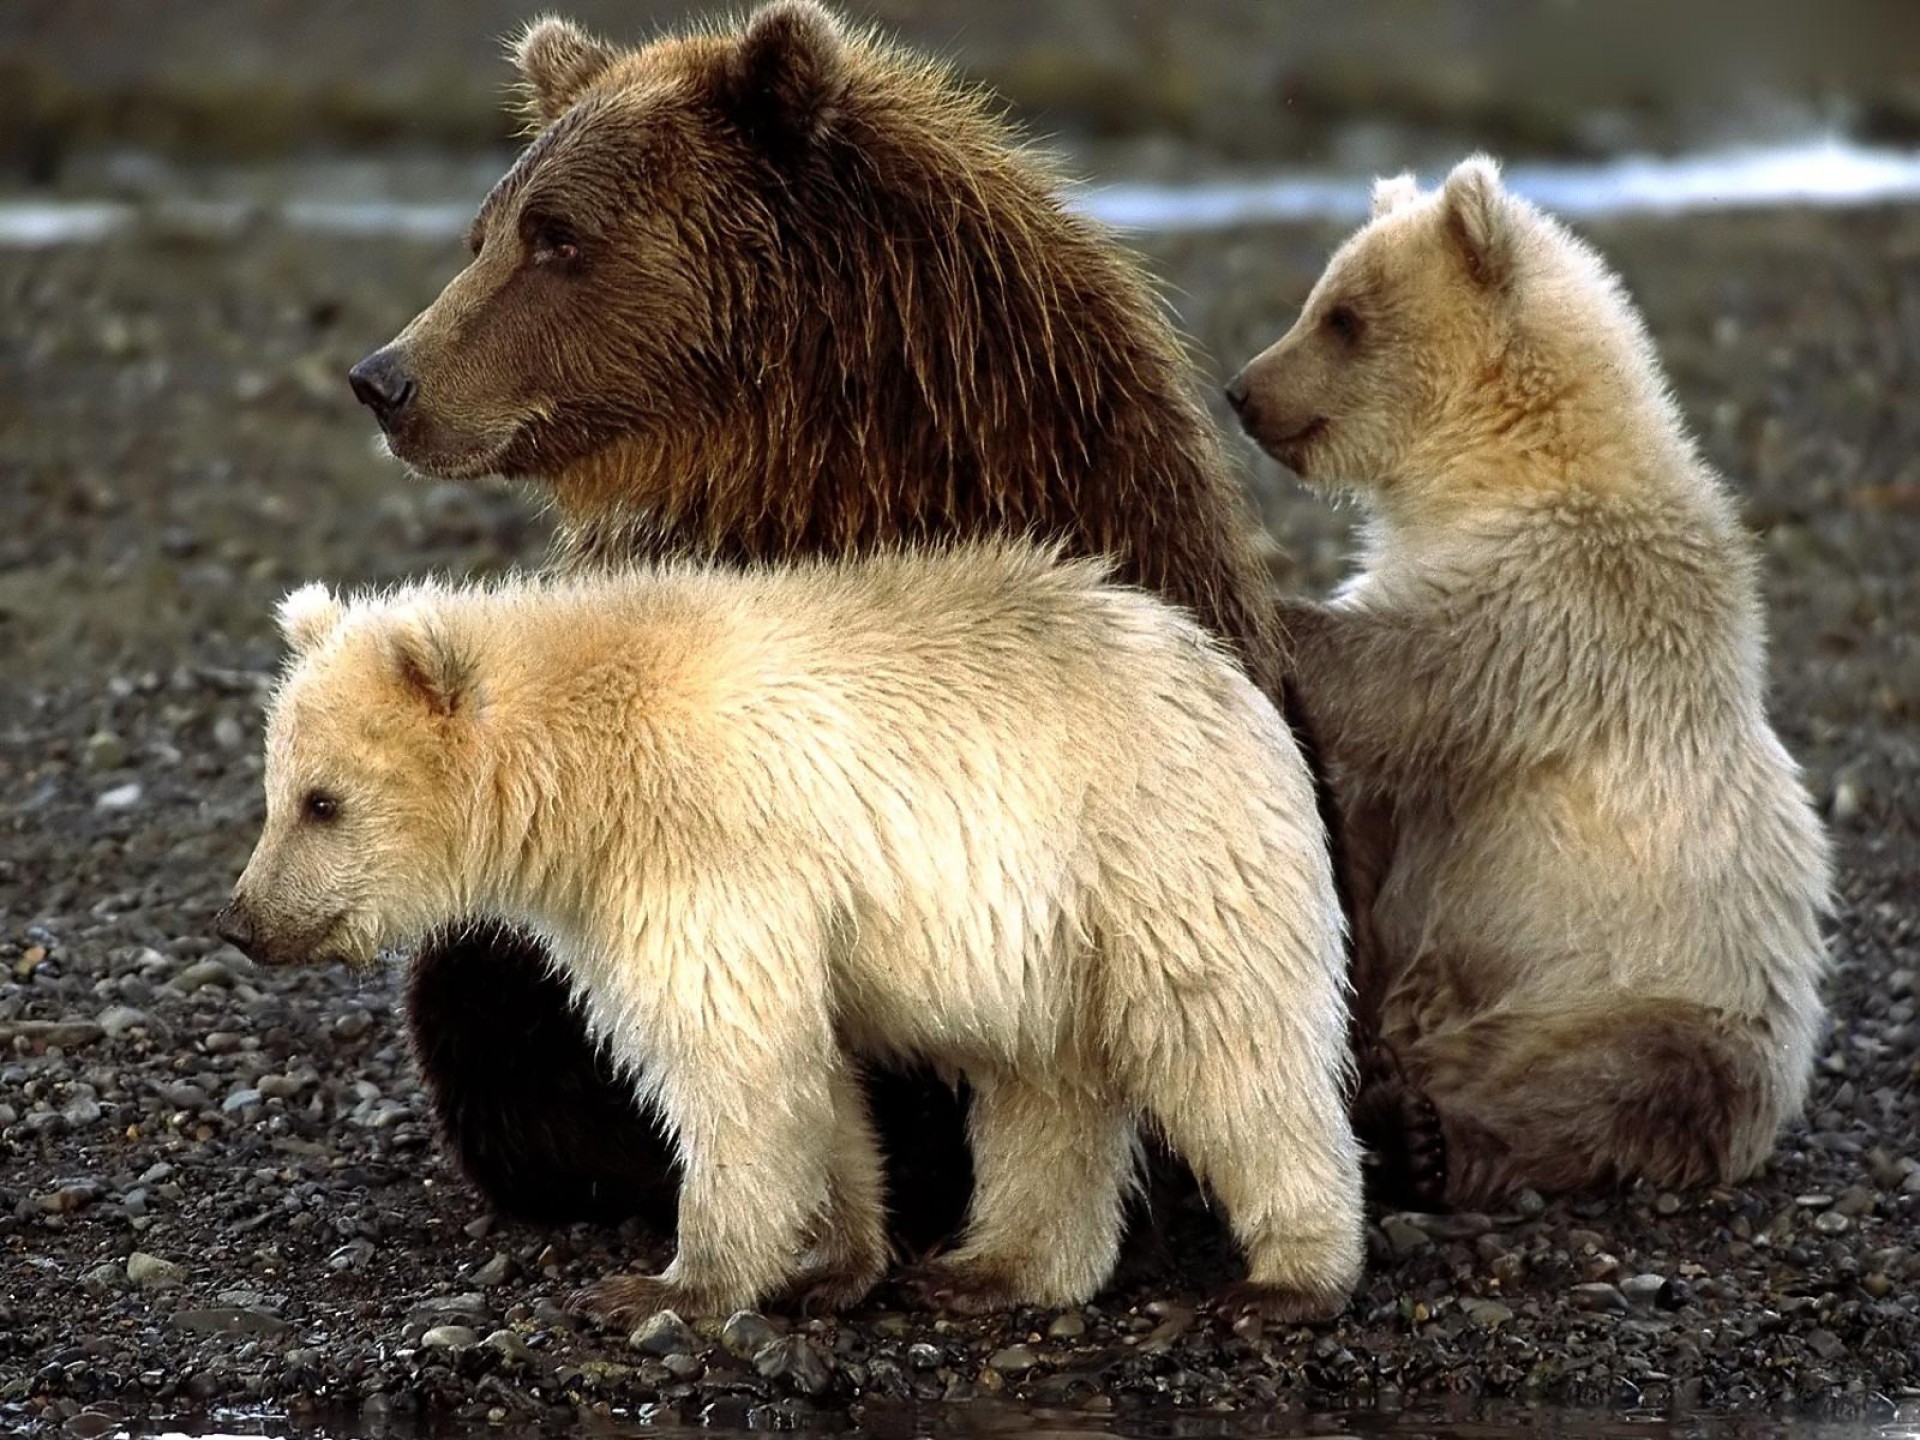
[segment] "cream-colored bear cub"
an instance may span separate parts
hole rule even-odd
[[[1752,551],[1724,487],[1689,441],[1635,310],[1596,254],[1502,186],[1492,163],[1476,158],[1424,196],[1407,176],[1375,187],[1375,218],[1336,253],[1293,327],[1229,388],[1251,434],[1314,485],[1351,487],[1368,513],[1359,570],[1328,605],[1288,604],[1302,697],[1334,768],[1353,851],[1376,882],[1360,931],[1360,1013],[1437,1112],[1446,1151],[1446,1197],[1477,1206],[1514,1187],[1566,1188],[1643,1176],[1664,1186],[1740,1178],[1764,1161],[1780,1124],[1801,1109],[1821,1019],[1829,846],[1765,710],[1765,642]]]
[[[977,1188],[964,1244],[919,1277],[930,1296],[961,1308],[1085,1302],[1112,1272],[1140,1122],[1158,1125],[1222,1203],[1249,1262],[1244,1302],[1279,1317],[1323,1317],[1342,1307],[1363,1262],[1358,1159],[1344,1109],[1346,1002],[1340,916],[1308,772],[1274,709],[1200,630],[1160,602],[1032,547],[990,546],[754,574],[695,568],[465,589],[426,584],[344,602],[311,585],[281,608],[295,659],[269,715],[266,830],[222,920],[223,932],[265,960],[373,962],[376,951],[468,913],[504,914],[545,935],[600,1038],[667,1119],[685,1170],[676,1259],[660,1277],[616,1276],[576,1298],[609,1319],[675,1309],[717,1315],[795,1290],[828,1307],[857,1301],[886,1264],[880,1166],[857,1072],[859,1056],[923,1057],[970,1079]]]

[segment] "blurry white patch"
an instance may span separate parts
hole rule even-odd
[[[1837,139],[1822,139],[1785,146],[1721,151],[1667,158],[1634,155],[1590,165],[1515,165],[1504,170],[1507,188],[1562,216],[1589,217],[1791,205],[1838,207],[1920,199],[1920,152],[1867,148]],[[1069,204],[1094,218],[1120,228],[1164,232],[1207,230],[1239,225],[1320,219],[1357,222],[1369,215],[1371,185],[1361,178],[1282,175],[1266,179],[1182,185],[1117,185],[1080,188],[1068,193]]]

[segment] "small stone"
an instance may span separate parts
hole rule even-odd
[[[519,1366],[531,1365],[535,1360],[535,1353],[518,1334],[509,1329],[501,1328],[493,1331],[486,1336],[482,1344],[499,1355],[506,1364]]]
[[[233,978],[230,968],[218,958],[208,957],[182,968],[169,982],[169,987],[182,994],[190,994],[210,984],[230,986]]]
[[[1813,1229],[1824,1235],[1837,1235],[1847,1232],[1852,1226],[1852,1222],[1848,1215],[1838,1210],[1828,1210],[1819,1214],[1812,1223]]]
[[[184,1282],[186,1272],[184,1267],[144,1252],[131,1253],[126,1263],[126,1274],[129,1281],[140,1288],[155,1289],[176,1286]]]
[[[1396,1257],[1404,1258],[1432,1247],[1433,1240],[1426,1230],[1404,1215],[1393,1214],[1382,1218],[1381,1227]]]
[[[77,1095],[61,1108],[61,1117],[70,1128],[81,1129],[98,1122],[103,1113],[102,1108],[91,1095]]]
[[[1598,1282],[1574,1285],[1570,1293],[1574,1307],[1581,1310],[1599,1313],[1624,1313],[1630,1308],[1626,1296],[1612,1283]]]
[[[85,761],[89,768],[96,770],[114,770],[124,765],[128,757],[128,749],[125,741],[116,733],[105,729],[91,734],[85,744]]]
[[[810,1396],[822,1395],[831,1384],[831,1374],[819,1350],[802,1335],[790,1335],[775,1340],[759,1349],[752,1358],[755,1369],[763,1378],[788,1381],[797,1391]]]
[[[1852,1186],[1842,1192],[1836,1200],[1834,1208],[1842,1215],[1857,1217],[1872,1212],[1878,1202],[1871,1190],[1861,1186]]]
[[[1682,1207],[1682,1202],[1679,1196],[1670,1192],[1660,1192],[1655,1199],[1653,1207],[1656,1213],[1663,1216],[1670,1216],[1679,1212]]]
[[[420,1342],[422,1347],[430,1349],[444,1349],[455,1353],[471,1348],[479,1343],[480,1337],[474,1329],[466,1325],[446,1324],[431,1327],[422,1334]]]
[[[1055,1318],[1049,1325],[1046,1334],[1052,1340],[1073,1340],[1081,1338],[1086,1332],[1086,1323],[1082,1315],[1077,1312],[1067,1312]]]
[[[92,1180],[83,1180],[61,1185],[52,1191],[36,1197],[36,1204],[43,1212],[53,1214],[67,1214],[81,1210],[95,1203],[104,1192],[104,1188],[99,1182]]]
[[[351,1042],[359,1039],[366,1035],[372,1026],[372,1018],[365,1010],[350,1010],[337,1017],[331,1028],[333,1037],[337,1040]]]
[[[110,1262],[104,1262],[93,1267],[81,1276],[81,1284],[91,1291],[98,1293],[122,1289],[128,1282],[128,1277],[124,1268]]]
[[[697,1356],[690,1354],[672,1354],[663,1358],[661,1362],[664,1369],[677,1381],[688,1382],[697,1380],[703,1376],[706,1368],[704,1364]]]
[[[908,1363],[916,1370],[929,1371],[936,1369],[940,1365],[942,1357],[939,1349],[933,1345],[925,1342],[918,1342],[909,1346],[907,1350]]]
[[[1863,1289],[1875,1299],[1884,1299],[1894,1289],[1893,1280],[1882,1271],[1873,1271],[1862,1277],[1861,1284]]]
[[[1822,1360],[1831,1362],[1845,1355],[1848,1349],[1844,1341],[1831,1331],[1823,1328],[1818,1328],[1809,1332],[1806,1338],[1807,1345]]]
[[[1652,1306],[1666,1284],[1666,1277],[1651,1273],[1641,1273],[1623,1278],[1619,1283],[1619,1288],[1631,1305],[1638,1307]]]
[[[260,1106],[264,1101],[260,1090],[250,1087],[244,1087],[235,1090],[225,1097],[221,1105],[222,1113],[235,1114]]]
[[[1495,1300],[1476,1297],[1462,1300],[1460,1309],[1470,1322],[1482,1328],[1493,1329],[1513,1319],[1514,1313],[1507,1305]]]
[[[98,795],[94,801],[96,808],[104,810],[122,810],[130,808],[138,804],[143,796],[143,786],[138,782],[130,782],[114,787]]]
[[[514,1261],[504,1252],[495,1252],[490,1259],[471,1270],[469,1276],[472,1282],[484,1288],[492,1288],[505,1283],[511,1278],[516,1268]]]
[[[1021,1375],[1032,1369],[1039,1363],[1037,1355],[1026,1345],[1016,1344],[999,1350],[989,1357],[986,1363],[989,1368],[1003,1375]]]
[[[590,1358],[580,1362],[577,1367],[578,1373],[595,1385],[619,1384],[634,1373],[633,1368],[620,1363],[597,1358]]]
[[[1536,1218],[1544,1213],[1546,1207],[1544,1199],[1539,1192],[1531,1189],[1523,1189],[1514,1198],[1513,1204],[1515,1212],[1525,1218]]]
[[[697,1347],[697,1340],[691,1329],[676,1312],[670,1309],[657,1312],[629,1335],[629,1346],[645,1354],[661,1357],[677,1354],[691,1354]]]
[[[740,1311],[731,1316],[722,1328],[719,1342],[726,1352],[738,1359],[751,1361],[758,1351],[779,1337],[778,1332],[763,1315],[752,1311]]]
[[[1437,1240],[1457,1241],[1470,1240],[1489,1233],[1495,1228],[1490,1218],[1483,1214],[1468,1212],[1439,1214],[1409,1213],[1403,1218]]]
[[[98,1017],[97,1022],[106,1036],[117,1039],[136,1029],[144,1027],[148,1024],[148,1018],[144,1012],[131,1006],[116,1005],[106,1008]]]

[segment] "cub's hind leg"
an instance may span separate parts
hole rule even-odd
[[[1402,1048],[1407,1070],[1438,1113],[1447,1144],[1447,1201],[1460,1208],[1484,1208],[1515,1190],[1567,1191],[1644,1179],[1666,1189],[1742,1179],[1765,1160],[1781,1118],[1764,1025],[1684,1001],[1622,998],[1612,1005],[1572,1011],[1495,1011],[1423,1036]]]
[[[789,1286],[789,1294],[809,1313],[830,1313],[859,1303],[883,1277],[888,1261],[885,1190],[880,1154],[860,1077],[844,1066],[832,1075],[833,1131],[826,1178],[826,1199],[814,1228],[812,1242]]]
[[[1103,1095],[1064,1080],[1047,1085],[1004,1073],[975,1076],[969,1126],[974,1152],[975,1186],[969,1221],[956,1251],[918,1267],[913,1282],[930,1303],[955,1311],[981,1312],[1023,1305],[1071,1305],[1089,1300],[1111,1275],[1118,1256],[1126,1188],[1138,1163],[1136,1128],[1125,1112]]]

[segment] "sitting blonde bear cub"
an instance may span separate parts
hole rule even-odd
[[[1519,1187],[1562,1189],[1643,1177],[1666,1187],[1741,1178],[1763,1163],[1781,1123],[1801,1109],[1821,1017],[1829,846],[1765,711],[1764,637],[1752,553],[1721,482],[1694,451],[1631,302],[1591,250],[1503,187],[1491,162],[1474,159],[1424,197],[1407,176],[1375,187],[1375,218],[1336,254],[1292,330],[1237,376],[1229,393],[1253,437],[1312,484],[1352,486],[1368,513],[1360,570],[1328,605],[1288,604],[1302,696],[1334,767],[1357,871],[1371,880],[1357,980],[1362,1030],[1372,1029],[1437,1114],[1445,1150],[1445,1198],[1472,1207]]]
[[[463,590],[428,584],[346,603],[311,585],[281,609],[295,660],[269,715],[266,830],[221,920],[223,933],[264,960],[373,962],[377,950],[473,912],[509,916],[547,937],[597,1036],[667,1117],[685,1170],[676,1259],[660,1277],[612,1277],[575,1298],[610,1320],[662,1309],[721,1315],[791,1290],[827,1307],[857,1302],[885,1270],[880,1162],[856,1075],[857,1057],[927,1058],[971,1080],[976,1193],[964,1244],[919,1276],[926,1293],[957,1308],[1080,1304],[1113,1270],[1139,1122],[1157,1124],[1222,1202],[1250,1265],[1243,1302],[1277,1317],[1323,1317],[1342,1307],[1363,1261],[1358,1161],[1343,1102],[1346,1010],[1339,910],[1307,769],[1272,707],[1198,627],[1146,594],[1105,584],[1103,569],[1020,546],[991,547],[748,574],[693,568]]]

